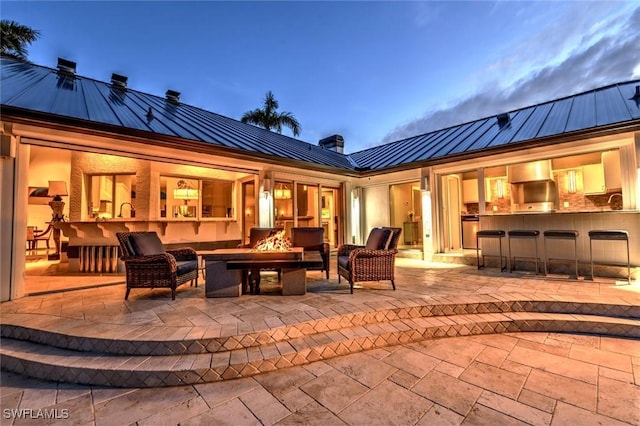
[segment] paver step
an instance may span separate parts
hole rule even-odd
[[[272,343],[284,342],[306,336],[353,327],[384,324],[397,320],[415,320],[436,317],[492,313],[559,313],[579,315],[597,315],[606,317],[640,319],[640,306],[624,304],[567,301],[543,299],[539,300],[509,300],[466,303],[424,303],[405,307],[373,310],[346,314],[240,334],[221,335],[199,338],[183,338],[190,335],[191,327],[145,327],[145,333],[135,334],[135,327],[116,324],[98,324],[89,328],[84,320],[56,318],[55,322],[44,322],[37,327],[30,324],[39,324],[37,316],[7,314],[2,317],[1,337],[27,341],[70,350],[125,355],[180,355],[225,352],[232,350],[253,348]]]
[[[375,323],[343,326],[339,329],[322,331],[283,340],[210,353],[162,355],[124,355],[76,351],[5,337],[0,340],[0,365],[5,370],[41,379],[82,384],[122,387],[149,387],[182,385],[234,379],[371,349],[421,341],[426,339],[509,332],[556,332],[587,333],[623,337],[640,338],[640,319],[577,314],[523,312],[458,314],[441,316],[401,318]]]

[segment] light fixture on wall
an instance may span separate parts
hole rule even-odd
[[[265,195],[270,194],[272,185],[271,177],[265,176],[263,180],[263,192]]]
[[[576,173],[573,169],[568,172],[568,192],[572,194],[576,193],[577,191]]]
[[[68,195],[67,187],[65,181],[49,181],[48,195],[53,197],[49,204],[52,210],[52,214],[51,225],[53,228],[52,236],[53,235],[55,249],[55,253],[48,255],[48,260],[59,260],[60,258],[61,245],[60,240],[60,229],[55,225],[59,222],[65,221],[63,212],[65,204],[61,197]]]
[[[177,183],[177,187],[173,191],[173,198],[179,200],[184,200],[184,205],[180,206],[179,210],[182,216],[188,216],[188,204],[189,200],[199,199],[198,189],[191,188],[190,184],[184,180],[179,180]]]
[[[424,175],[421,180],[421,191],[430,191],[430,176],[428,175]]]
[[[277,199],[283,200],[292,198],[292,194],[291,190],[288,185],[281,183],[277,183],[274,192],[274,198]]]
[[[500,199],[504,198],[504,191],[503,180],[501,179],[497,179],[496,185],[497,187],[497,195]]]

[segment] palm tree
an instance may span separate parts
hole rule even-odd
[[[279,105],[272,92],[268,91],[265,97],[263,110],[259,108],[245,113],[241,119],[243,123],[255,124],[268,130],[274,130],[281,134],[283,125],[290,128],[294,136],[298,136],[301,130],[301,126],[291,112],[276,112]]]
[[[1,20],[0,23],[1,34],[0,51],[0,56],[7,57],[23,61],[28,61],[26,45],[30,44],[36,40],[37,40],[40,35],[39,31],[17,23],[18,22],[7,20]]]

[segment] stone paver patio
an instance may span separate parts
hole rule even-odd
[[[272,275],[263,278],[265,295],[218,299],[204,299],[203,288],[180,287],[176,301],[171,301],[167,290],[134,290],[125,303],[123,285],[33,296],[1,304],[3,370],[12,363],[27,366],[26,374],[38,377],[39,363],[63,350],[83,350],[73,345],[86,345],[92,360],[74,354],[59,361],[100,362],[99,367],[113,372],[140,356],[155,370],[193,368],[196,357],[227,357],[224,368],[214,360],[207,371],[220,373],[218,377],[192,377],[192,384],[163,387],[119,387],[44,381],[7,371],[1,373],[2,424],[368,424],[554,424],[640,424],[640,284],[618,285],[612,278],[587,281],[529,275],[397,259],[397,292],[387,282],[363,284],[351,295],[345,282],[338,286],[335,270],[327,281],[320,272],[309,272],[308,295],[282,297]],[[39,343],[41,352],[33,361],[9,361],[20,353],[20,345],[33,354]],[[151,341],[163,342],[158,354],[144,353],[142,346]],[[129,347],[114,349],[113,342],[132,341]],[[63,367],[49,366],[44,375],[63,371]],[[176,343],[189,347],[176,355]],[[268,360],[276,360],[274,369],[264,367]],[[110,353],[96,357],[98,347]]]

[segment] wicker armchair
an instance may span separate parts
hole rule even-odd
[[[291,241],[293,247],[300,247],[304,248],[304,251],[315,251],[320,252],[323,261],[323,265],[320,267],[306,269],[323,270],[326,272],[326,278],[329,279],[330,261],[330,244],[324,241],[324,228],[320,227],[294,227],[291,231]]]
[[[171,250],[166,250],[155,232],[120,232],[116,233],[122,253],[121,259],[124,261],[126,270],[126,289],[125,300],[128,300],[129,293],[132,288],[170,288],[173,301],[178,286],[187,282],[198,284],[198,267],[197,254],[193,248],[183,248]]]
[[[370,233],[365,246],[347,245],[340,246],[338,250],[338,278],[344,277],[349,281],[351,294],[355,282],[390,280],[394,291],[395,289],[394,275],[395,271],[395,256],[397,252],[397,247],[401,232],[401,228],[374,228]]]

